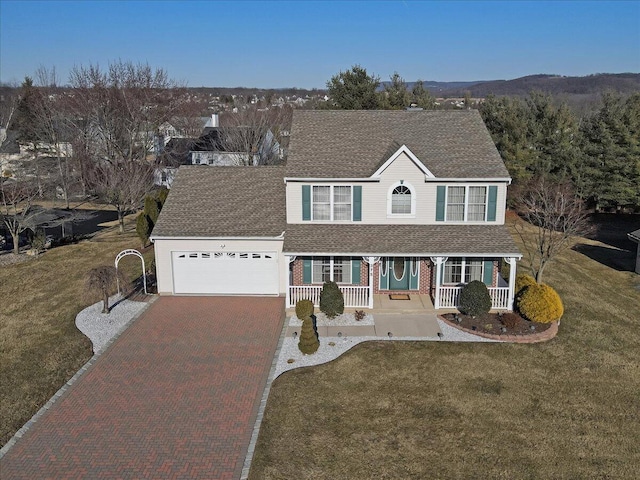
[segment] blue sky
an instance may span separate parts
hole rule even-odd
[[[497,1],[420,2],[408,0],[357,2],[322,1],[273,2],[137,1],[53,1],[0,0],[0,82],[21,82],[25,75],[32,75],[38,66],[55,67],[64,84],[73,65],[106,64],[119,58],[166,69],[170,77],[193,86],[222,86],[323,88],[329,77],[358,63],[384,80],[397,71],[405,80],[465,81],[515,78],[529,74],[546,73],[565,75],[583,75],[601,72],[640,72],[640,1]]]

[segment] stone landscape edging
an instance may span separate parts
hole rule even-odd
[[[552,339],[557,335],[559,322],[552,322],[549,328],[541,332],[523,335],[499,335],[476,331],[465,328],[445,318],[441,315],[438,315],[438,318],[450,326],[467,333],[489,339],[512,343],[523,343],[523,344],[544,342]]]

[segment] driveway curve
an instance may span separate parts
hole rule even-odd
[[[259,406],[282,328],[284,316],[283,298],[262,297],[160,297],[125,331],[0,460],[0,476],[4,479],[64,478],[69,479],[91,478],[112,479],[144,478],[165,479],[236,479],[240,477]]]

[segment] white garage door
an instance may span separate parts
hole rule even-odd
[[[272,294],[277,295],[279,291],[277,256],[277,252],[172,252],[174,293],[195,294]]]

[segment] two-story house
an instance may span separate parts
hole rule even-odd
[[[222,167],[215,170],[181,166],[170,194],[152,234],[155,250],[159,294],[191,294],[284,295],[288,306],[305,297],[317,304],[323,281],[334,280],[341,287],[347,306],[372,308],[374,295],[398,292],[429,294],[436,308],[455,307],[462,285],[476,279],[487,283],[496,309],[512,309],[516,263],[521,256],[504,223],[507,185],[510,177],[477,111],[295,111],[293,119],[289,154],[286,165],[274,167]],[[498,268],[504,262],[511,266],[508,282],[503,280]]]

